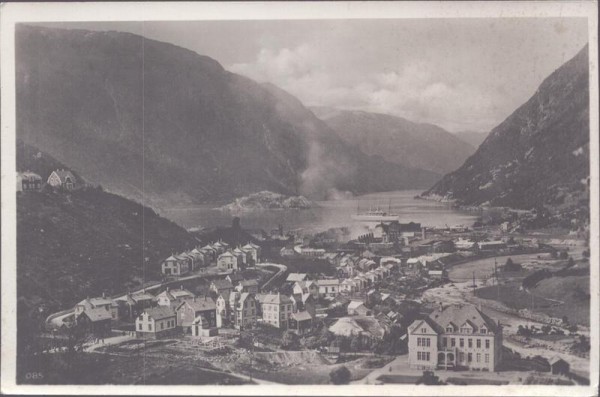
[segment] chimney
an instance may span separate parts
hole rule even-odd
[[[183,290],[184,288],[182,284],[180,287],[180,290]]]
[[[444,307],[443,309],[443,304],[441,301],[439,304],[439,310],[442,311],[443,311]]]
[[[102,292],[102,298],[106,298],[106,296],[105,292]]]
[[[194,295],[193,300],[193,302],[196,302],[196,298]]]
[[[169,288],[167,285],[166,290],[166,292],[169,292]]]

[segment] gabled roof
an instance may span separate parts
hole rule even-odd
[[[419,328],[421,324],[425,323],[430,326],[433,330],[435,333],[440,334],[444,332],[444,329],[437,323],[429,317],[423,317],[423,318],[415,320],[409,327],[409,331],[411,334],[414,330]]]
[[[332,286],[341,284],[339,279],[319,279],[321,280],[317,280],[317,285],[322,286]]]
[[[289,304],[293,303],[291,299],[287,296],[279,293],[277,294],[267,294],[262,302],[264,304]]]
[[[57,175],[61,181],[63,183],[68,176],[74,183],[75,179],[75,178],[71,171],[62,169],[58,169],[52,172]]]
[[[193,297],[194,295],[194,294],[187,290],[183,289],[176,289],[174,290],[170,290],[171,293],[173,297],[178,298],[189,296],[189,297]]]
[[[165,258],[165,262],[170,261],[177,261],[177,258],[173,255],[169,256],[166,260]]]
[[[193,299],[187,299],[180,304],[177,308],[178,311],[182,306],[187,306],[191,308],[196,312],[216,309],[216,305],[214,301],[209,297],[206,296]]]
[[[41,182],[41,176],[37,174],[30,171],[26,171],[24,172],[17,172],[17,176],[23,178],[23,179],[34,180],[40,180]]]
[[[93,307],[108,305],[112,304],[112,301],[108,299],[101,297],[95,297],[93,298],[87,298],[81,301],[76,305],[80,305],[87,306],[89,305]]]
[[[159,306],[159,307],[152,308],[144,310],[144,312],[148,314],[148,316],[154,319],[154,320],[158,320],[171,317],[175,317],[176,315],[172,308],[168,307],[163,307]]]
[[[243,246],[243,248],[248,249],[255,249],[255,250],[260,248],[261,247],[251,242],[250,242]]]
[[[553,356],[553,357],[549,359],[549,363],[550,365],[554,365],[556,363],[560,361],[562,361],[568,364],[568,362],[560,357],[556,355]]]
[[[169,290],[166,290],[157,295],[156,299],[165,297],[169,300],[175,300],[175,298],[171,293]]]
[[[131,298],[135,301],[151,300],[155,298],[152,294],[151,294],[147,292],[144,291],[136,293],[130,295]]]
[[[299,322],[301,321],[305,321],[312,320],[312,316],[306,311],[304,311],[300,312],[292,313],[291,317],[295,320]]]
[[[351,301],[348,306],[348,309],[356,309],[361,306],[364,306],[364,303],[361,301]]]
[[[431,313],[429,317],[442,327],[444,330],[449,323],[458,324],[463,324],[468,321],[476,327],[479,328],[485,325],[487,329],[495,333],[498,331],[498,326],[495,321],[472,305],[465,305],[461,306],[454,305],[443,308],[442,310],[438,309]]]
[[[219,255],[219,259],[223,257],[235,257],[235,255],[231,252],[229,251],[227,251]]]
[[[91,309],[87,309],[82,313],[79,315],[85,315],[93,322],[108,320],[111,320],[112,318],[111,312],[103,308],[95,308]]]

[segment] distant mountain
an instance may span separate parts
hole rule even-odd
[[[467,143],[440,127],[430,124],[415,123],[399,117],[383,114],[360,111],[353,111],[314,107],[313,112],[335,130],[344,141],[370,155],[379,155],[388,161],[404,166],[423,169],[442,174],[456,169],[475,151],[475,147]]]
[[[160,263],[173,252],[193,247],[196,241],[187,231],[172,222],[157,215],[153,210],[119,196],[105,192],[100,188],[91,187],[71,192],[53,192],[49,189],[39,192],[26,192],[17,194],[17,295],[27,306],[34,307],[43,306],[51,310],[59,310],[72,305],[89,295],[112,294],[140,286],[143,281],[160,280]],[[18,170],[33,170],[46,179],[55,167],[67,168],[51,157],[30,146],[21,144],[17,153]]]
[[[439,179],[439,175],[428,171],[396,165],[376,156],[369,156],[341,140],[335,133],[291,95],[271,85],[261,85],[247,78],[228,72],[215,60],[176,46],[151,40],[130,33],[54,29],[19,24],[16,35],[17,136],[25,142],[34,145],[82,173],[90,182],[102,184],[107,190],[157,206],[168,206],[226,200],[264,190],[291,195],[303,194],[312,198],[326,196],[331,189],[347,190],[355,193],[427,187]]]
[[[429,197],[454,200],[461,204],[472,205],[484,204],[494,206],[505,206],[517,208],[532,208],[540,205],[580,207],[584,208],[589,199],[589,104],[588,49],[587,45],[578,54],[546,78],[532,97],[492,131],[475,153],[457,170],[447,175],[423,195]]]
[[[470,131],[462,131],[454,133],[455,136],[474,147],[474,152],[485,139],[487,137],[487,133],[478,132]]]

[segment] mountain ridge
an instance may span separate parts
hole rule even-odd
[[[422,195],[426,197],[454,201],[462,205],[478,205],[501,206],[528,209],[542,205],[558,207],[585,207],[589,201],[589,115],[588,46],[586,45],[579,53],[548,76],[540,85],[533,96],[493,129],[475,153],[457,170],[447,175]]]
[[[129,33],[55,29],[29,25],[18,25],[16,37],[17,79],[17,136],[80,171],[93,183],[101,184],[107,190],[158,207],[208,202],[223,202],[258,191],[267,190],[288,195],[326,196],[330,190],[344,190],[359,194],[366,192],[427,187],[440,178],[440,174],[390,163],[377,156],[369,156],[345,143],[290,94],[225,70],[217,61],[184,48],[148,39]]]
[[[440,127],[429,123],[417,123],[401,117],[387,114],[357,110],[345,110],[330,108],[312,107],[311,110],[334,130],[347,143],[359,148],[368,154],[381,156],[388,161],[406,166],[424,169],[434,172],[443,174],[455,169],[471,154],[475,151],[475,147],[467,143]]]

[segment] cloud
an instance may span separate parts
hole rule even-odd
[[[439,125],[450,130],[472,129],[476,130],[487,129],[494,125],[497,112],[491,93],[482,91],[464,81],[453,81],[451,70],[446,70],[445,66],[419,59],[405,60],[403,66],[397,71],[379,71],[375,68],[369,72],[361,74],[353,70],[351,66],[338,64],[327,59],[328,54],[321,53],[321,47],[303,43],[294,48],[281,48],[277,50],[266,48],[261,49],[253,62],[233,64],[228,68],[234,72],[244,75],[260,82],[270,82],[279,86],[297,97],[306,105],[328,106],[348,109],[363,110],[392,114],[417,122],[425,122]]]

